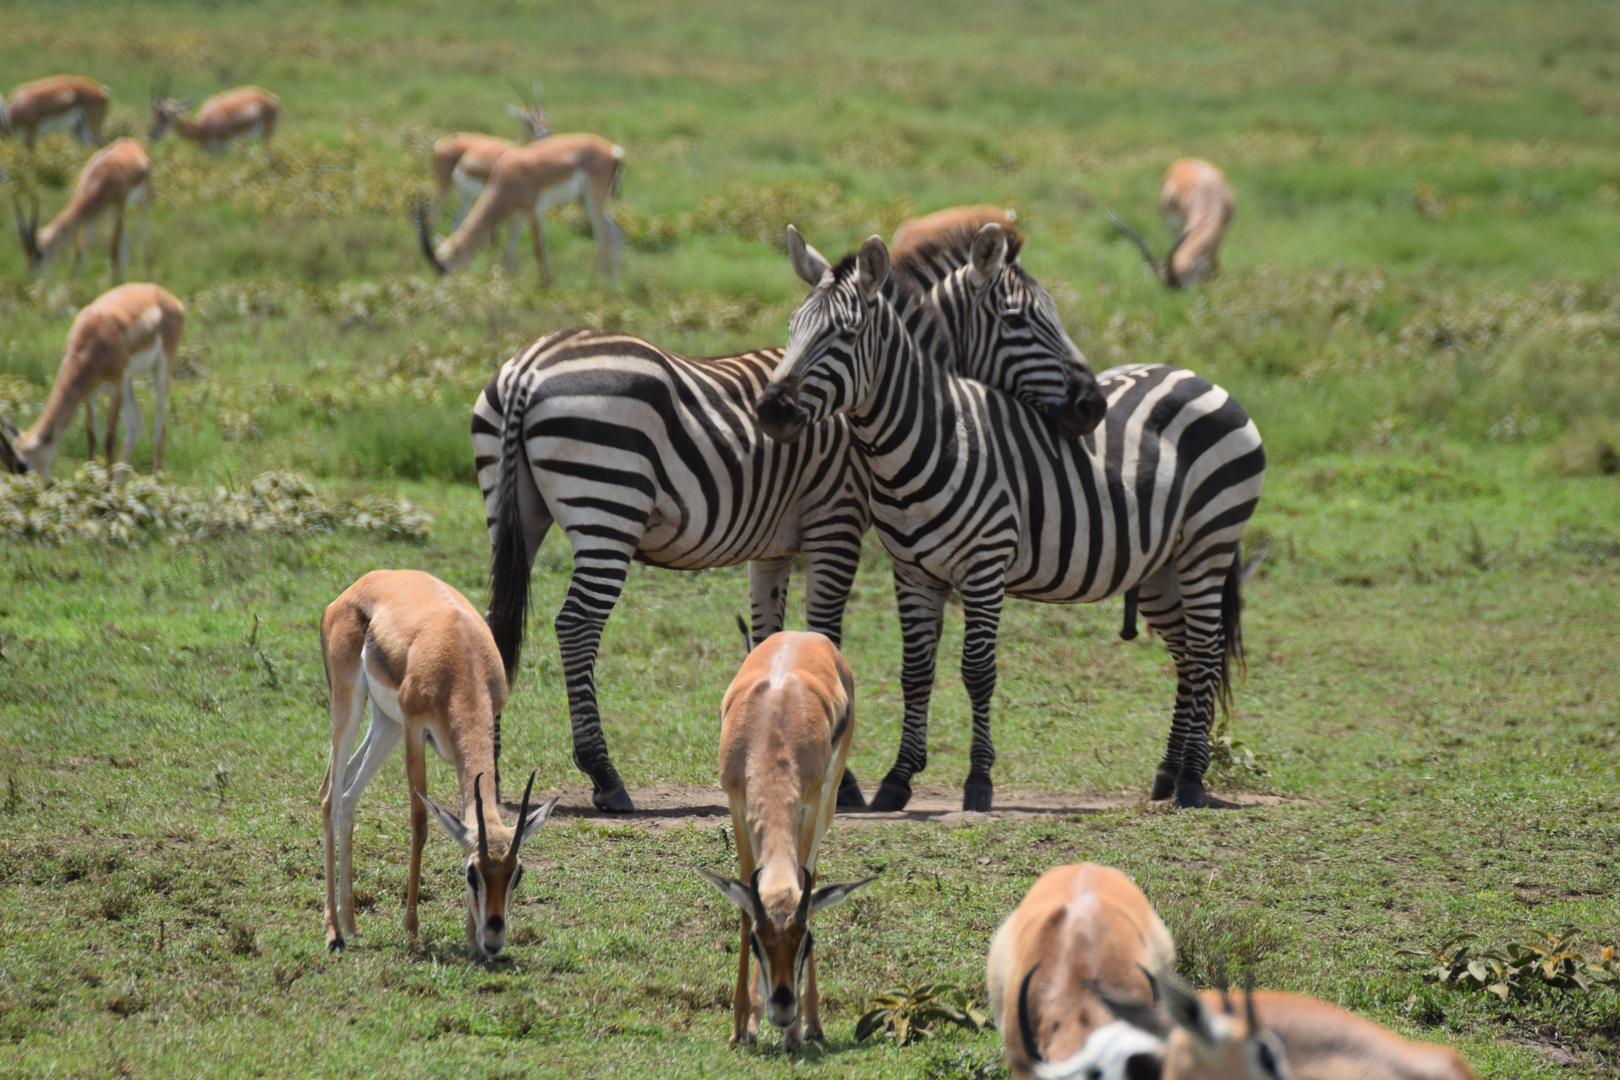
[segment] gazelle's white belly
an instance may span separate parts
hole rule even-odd
[[[588,184],[588,178],[584,170],[576,170],[568,179],[542,190],[536,202],[535,212],[538,216],[551,206],[574,202],[582,200]]]
[[[54,132],[67,131],[76,131],[87,122],[82,107],[74,107],[66,112],[42,118],[36,128],[37,134],[42,135]]]
[[[137,376],[145,376],[152,375],[164,354],[161,339],[144,350],[133,352],[129,355],[126,371],[126,378],[131,379]]]
[[[464,173],[459,164],[452,174],[452,181],[456,190],[464,201],[475,201],[482,192],[485,186],[485,181]]]

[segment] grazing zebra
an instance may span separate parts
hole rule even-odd
[[[547,335],[506,362],[475,403],[472,436],[492,544],[490,625],[511,678],[523,643],[532,561],[551,524],[560,525],[573,550],[573,574],[555,624],[568,695],[575,764],[592,778],[595,806],[625,813],[635,808],[607,752],[596,698],[593,667],[603,627],[620,595],[631,560],[677,569],[703,569],[749,562],[753,643],[781,629],[792,557],[802,553],[807,570],[807,625],[839,643],[843,612],[870,519],[868,474],[842,419],[814,426],[792,447],[765,436],[753,408],[784,353],[778,348],[707,360],[678,356],[629,335],[575,329]],[[919,290],[897,286],[901,317],[941,364],[1008,389],[1064,434],[1084,427],[1075,417],[1101,412],[1095,383],[1046,294],[1011,258],[990,275],[964,278],[976,301],[971,314],[957,323],[955,351]],[[844,774],[839,805],[865,805],[853,776]]]
[[[910,797],[910,777],[925,767],[927,715],[944,604],[953,587],[962,595],[966,623],[961,671],[974,708],[971,766],[964,788],[964,809],[987,810],[992,800],[989,706],[996,678],[995,643],[1004,595],[1055,603],[1092,602],[1137,587],[1147,623],[1163,636],[1177,662],[1178,691],[1168,749],[1155,775],[1153,798],[1174,794],[1179,806],[1202,806],[1214,700],[1228,700],[1228,659],[1240,655],[1241,535],[1262,488],[1264,457],[1258,432],[1240,406],[1220,388],[1187,370],[1155,365],[1120,367],[1098,377],[1108,403],[1100,428],[1089,438],[1062,443],[1017,400],[928,364],[897,314],[887,248],[875,237],[829,272],[799,244],[790,250],[796,272],[816,287],[791,319],[788,349],[757,409],[761,424],[771,436],[790,439],[839,413],[850,416],[854,442],[871,473],[874,522],[894,561],[903,637],[904,730],[896,764],[883,781],[872,808],[899,810]],[[932,291],[947,324],[963,309],[964,268]],[[988,225],[979,240],[994,244],[1001,230]]]

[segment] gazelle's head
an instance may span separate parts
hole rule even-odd
[[[1041,965],[1036,962],[1021,982],[1017,1002],[1018,1025],[1025,1057],[1038,1080],[1161,1080],[1164,1064],[1165,1040],[1163,1035],[1143,1030],[1123,1020],[1115,1020],[1091,1030],[1081,1048],[1066,1059],[1055,1061],[1042,1060],[1028,1001],[1031,980]]]
[[[512,86],[525,103],[521,106],[508,105],[507,112],[522,125],[527,141],[537,141],[552,134],[548,112],[546,108],[543,86],[537,79],[532,82],[532,89],[526,90],[514,79],[508,79]]]
[[[165,97],[154,94],[151,100],[153,112],[153,125],[149,133],[149,139],[154,142],[160,140],[177,117],[185,114],[190,109],[190,100]]]
[[[8,419],[0,416],[0,467],[11,473],[20,475],[34,473],[43,480],[47,478],[66,431],[65,426],[59,423],[46,423],[43,419],[25,431],[21,431]]]
[[[555,798],[531,812],[530,801],[534,777],[532,772],[521,803],[517,829],[508,830],[495,814],[493,821],[487,821],[481,796],[481,774],[475,777],[473,799],[467,813],[473,820],[470,824],[435,804],[419,791],[414,792],[448,836],[462,846],[467,855],[466,873],[467,933],[469,947],[477,957],[494,957],[502,951],[506,941],[508,908],[524,874],[518,855],[523,844],[545,822],[559,800]]]
[[[750,921],[750,947],[756,961],[759,993],[767,1019],[776,1027],[786,1029],[798,1019],[800,990],[805,965],[813,948],[814,939],[809,927],[810,916],[844,901],[851,892],[876,878],[812,888],[810,871],[802,867],[803,885],[774,898],[769,908],[759,894],[760,871],[756,869],[749,883],[698,869]]]
[[[1162,990],[1163,1006],[1118,1001],[1099,991],[1099,997],[1121,1020],[1167,1040],[1162,1076],[1167,1080],[1298,1080],[1290,1067],[1281,1039],[1258,1018],[1252,988],[1245,989],[1243,1013],[1239,1016],[1226,990],[1221,991],[1221,1008],[1214,1008],[1196,993],[1173,977],[1160,976],[1156,984]]]
[[[4,416],[0,416],[0,471],[9,474],[25,474],[32,471],[31,463],[17,452],[16,444],[20,437],[20,433],[16,425]]]

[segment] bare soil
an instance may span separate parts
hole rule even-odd
[[[1028,820],[1086,814],[1144,804],[1144,796],[1091,792],[1069,793],[1026,789],[996,790],[992,812],[962,812],[960,789],[947,787],[917,787],[905,811],[899,813],[839,812],[840,825],[865,825],[923,822],[951,823],[996,820]],[[598,822],[660,830],[691,824],[702,826],[720,824],[730,819],[726,796],[718,786],[655,785],[630,790],[637,812],[627,815],[605,813],[592,807],[589,788],[565,789],[555,813],[559,817],[588,819]],[[1237,810],[1280,805],[1303,805],[1305,800],[1244,793],[1221,796],[1210,793],[1211,808]]]

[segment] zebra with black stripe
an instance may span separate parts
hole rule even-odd
[[[925,767],[928,708],[944,605],[953,588],[960,592],[966,617],[962,671],[974,715],[964,809],[988,810],[992,800],[989,706],[996,679],[995,644],[1004,595],[1055,603],[1093,602],[1137,588],[1145,619],[1165,640],[1176,661],[1179,688],[1166,753],[1154,776],[1153,798],[1175,796],[1178,806],[1206,805],[1203,782],[1214,702],[1229,702],[1229,661],[1240,655],[1241,537],[1263,486],[1264,454],[1258,430],[1227,392],[1188,370],[1136,364],[1097,377],[1108,404],[1099,427],[1082,440],[1062,442],[1015,398],[947,373],[925,359],[894,308],[888,251],[877,237],[831,270],[800,245],[789,250],[795,269],[815,290],[791,318],[789,345],[757,410],[772,437],[792,439],[836,414],[850,417],[854,443],[871,474],[874,523],[894,562],[903,638],[904,726],[899,754],[872,804],[874,809],[899,810],[910,797],[910,778]],[[936,285],[932,296],[948,328],[967,308],[961,270]]]
[[[531,563],[553,522],[563,530],[574,552],[571,585],[555,623],[568,697],[575,765],[592,777],[595,806],[628,813],[634,806],[609,756],[597,703],[593,668],[604,624],[618,600],[631,560],[677,569],[703,569],[749,562],[753,642],[781,629],[792,556],[805,557],[808,625],[839,643],[844,609],[870,519],[868,476],[842,418],[815,425],[790,447],[766,436],[754,416],[754,405],[784,354],[779,348],[709,359],[682,357],[628,335],[576,329],[547,335],[505,363],[475,403],[471,432],[492,544],[490,625],[510,677],[514,674],[525,630]],[[958,358],[921,293],[904,289],[899,313],[938,363],[975,377],[997,380],[1062,431],[1077,430],[1072,415],[1094,408],[1095,386],[1051,305],[1008,321],[1003,310],[1043,291],[1011,260],[990,277],[967,277],[978,299],[972,316],[961,323],[966,351]],[[865,805],[858,786],[846,772],[839,805]]]

